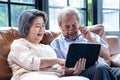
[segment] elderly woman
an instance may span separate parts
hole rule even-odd
[[[12,80],[49,80],[70,80],[88,80],[87,78],[79,76],[74,76],[64,77],[64,76],[69,74],[70,75],[74,75],[78,73],[79,71],[77,67],[79,67],[79,62],[77,62],[74,68],[70,68],[70,69],[64,67],[65,60],[57,58],[56,54],[52,48],[48,45],[41,44],[40,41],[42,40],[45,30],[45,25],[47,22],[47,15],[42,11],[40,11],[35,9],[33,10],[29,10],[22,13],[19,19],[19,25],[18,25],[20,36],[21,34],[22,38],[14,40],[12,44],[11,43],[11,48],[10,52],[8,56],[8,62],[10,66],[12,69],[13,75],[11,79]]]

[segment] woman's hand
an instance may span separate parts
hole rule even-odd
[[[86,59],[84,58],[80,58],[76,63],[74,67],[75,68],[65,68],[67,67],[64,68],[65,72],[65,75],[75,75],[80,73],[84,70],[85,70]]]
[[[58,58],[57,60],[57,64],[58,64],[62,66],[66,65],[65,64],[65,59],[62,59]]]
[[[65,60],[63,59],[57,58],[53,59],[45,58],[41,58],[40,61],[41,59],[40,68],[44,68],[54,66],[52,65],[58,64],[62,66],[64,66],[65,62]]]

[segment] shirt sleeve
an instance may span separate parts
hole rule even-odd
[[[101,43],[99,44],[101,44],[105,47],[108,48],[109,46],[107,42],[102,38],[96,34],[93,34],[93,37],[96,38],[97,41]]]
[[[65,56],[64,53],[61,51],[59,41],[58,39],[54,39],[50,44],[50,45],[54,50],[56,53],[58,58],[66,59],[64,58],[66,58],[66,54]]]
[[[38,57],[33,53],[29,50],[29,46],[28,48],[24,43],[14,42],[13,43],[11,46],[11,49],[10,54],[12,55],[12,59],[15,63],[16,64],[19,66],[24,68],[28,70],[39,70],[40,64],[40,57]]]

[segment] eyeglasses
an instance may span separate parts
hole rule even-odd
[[[62,25],[62,29],[63,28],[66,30],[68,30],[72,28],[73,29],[78,29],[79,27],[79,25],[78,24],[68,25],[64,24],[66,25]]]

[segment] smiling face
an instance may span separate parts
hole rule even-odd
[[[45,30],[45,23],[43,19],[43,17],[36,17],[33,21],[31,25],[30,24],[30,28],[28,32],[27,39],[29,41],[33,43],[37,44],[42,40]]]
[[[62,17],[61,24],[60,28],[62,32],[65,37],[70,39],[73,40],[75,39],[79,32],[79,22],[75,15],[65,15]]]

